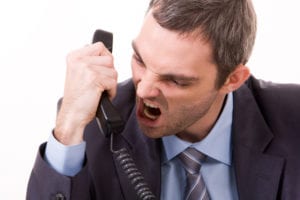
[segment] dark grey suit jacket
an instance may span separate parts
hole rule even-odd
[[[244,200],[272,200],[276,199],[293,200],[300,199],[300,86],[291,84],[276,84],[260,81],[252,77],[240,88],[234,93],[233,132],[233,159],[239,199]],[[79,200],[92,199],[115,200],[132,200],[137,199],[135,192],[121,168],[110,151],[109,142],[100,132],[96,121],[92,121],[85,129],[85,138],[87,142],[86,161],[82,170],[74,177],[68,177],[60,175],[48,166],[43,159],[46,144],[41,145],[28,185],[27,200],[66,199]],[[123,133],[115,136],[114,148],[127,147],[132,155],[138,167],[142,172],[151,189],[159,199],[160,195],[161,139],[149,139],[142,134],[136,122],[135,111],[135,92],[131,80],[118,85],[118,95],[115,99],[114,103],[127,123]]]

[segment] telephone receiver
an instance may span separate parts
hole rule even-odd
[[[136,165],[134,161],[127,148],[124,147],[115,151],[114,146],[114,141],[113,143],[115,133],[121,133],[124,128],[125,124],[120,115],[114,106],[109,99],[107,91],[103,91],[96,113],[96,120],[101,132],[104,133],[105,137],[110,137],[110,150],[115,156],[116,161],[117,161],[126,175],[128,179],[134,188],[139,199],[140,200],[155,200],[156,198],[152,191],[150,189],[142,174]],[[99,29],[95,31],[92,43],[102,41],[107,48],[112,52],[113,34],[109,32]]]
[[[109,137],[112,133],[121,133],[124,128],[125,124],[125,123],[120,115],[114,106],[109,99],[107,91],[104,91],[102,94],[96,113],[96,120],[101,131],[105,136],[105,137]],[[111,52],[112,52],[113,42],[113,34],[110,32],[98,29],[94,33],[93,39],[92,42],[95,43],[100,41],[103,42],[106,47]]]

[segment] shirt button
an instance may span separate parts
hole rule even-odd
[[[63,194],[59,193],[58,192],[55,196],[55,200],[66,200],[65,196]]]

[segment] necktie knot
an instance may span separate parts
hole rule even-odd
[[[210,200],[208,192],[202,177],[200,173],[201,164],[204,160],[206,156],[194,148],[189,147],[179,155],[179,157],[186,171],[187,178],[187,182],[185,194],[185,200]]]
[[[193,174],[198,174],[200,170],[201,166],[201,164],[204,160],[205,159],[205,155],[200,152],[194,148],[189,147],[179,155],[179,157],[181,161],[182,162],[184,167],[188,173]]]

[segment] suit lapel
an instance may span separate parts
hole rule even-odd
[[[266,123],[254,98],[249,90],[246,86],[242,86],[238,91],[234,93],[233,134],[233,158],[239,198],[243,200],[267,200],[276,199],[279,184],[284,162],[283,158],[270,155],[264,153],[269,143],[272,141],[273,135]]]
[[[120,136],[114,140],[114,145],[115,149],[119,149],[122,147],[126,147],[133,159],[137,167],[142,174],[145,179],[145,181],[149,186],[151,190],[155,195],[158,200],[160,196],[160,179],[161,175],[160,164],[160,145],[161,147],[160,140],[149,139],[143,135],[136,122],[135,110],[134,108],[127,122],[124,130]],[[120,181],[121,186],[125,199],[133,200],[138,198],[134,189],[127,176],[119,163],[116,158],[116,155],[114,155],[114,160],[117,171]]]

